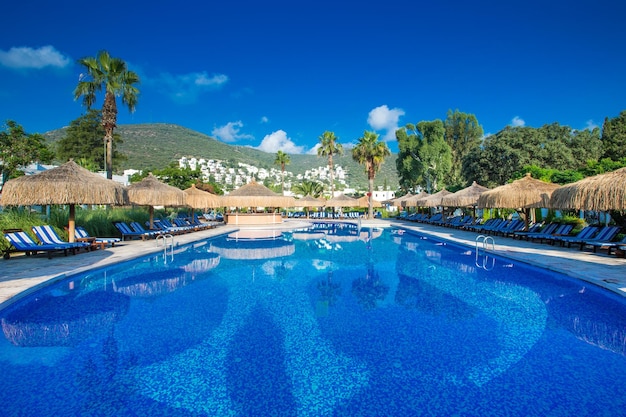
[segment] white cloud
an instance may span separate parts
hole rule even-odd
[[[306,154],[311,155],[317,155],[318,149],[321,145],[318,141],[311,149],[309,149],[306,153]]]
[[[161,73],[158,77],[154,78],[143,76],[141,81],[145,84],[155,85],[162,93],[168,95],[173,101],[184,104],[191,104],[196,102],[199,95],[207,91],[216,90],[220,88],[229,81],[228,75],[220,74],[209,75],[205,72],[174,75],[169,73]]]
[[[594,124],[593,120],[588,120],[586,123],[585,129],[592,131],[596,128],[600,127],[595,123]]]
[[[251,139],[255,138],[252,135],[239,133],[244,124],[240,120],[235,122],[229,122],[225,125],[220,127],[216,127],[212,130],[211,134],[217,139],[224,142],[230,143],[235,142],[241,139]]]
[[[41,69],[47,67],[52,67],[63,68],[71,64],[71,60],[59,52],[52,46],[49,45],[38,48],[22,47],[13,47],[7,51],[0,50],[0,65],[11,68],[20,69]]]
[[[368,123],[372,129],[377,131],[381,130],[385,130],[382,140],[385,141],[392,141],[396,139],[395,132],[398,128],[400,117],[405,115],[404,109],[396,108],[390,109],[386,104],[381,106],[377,107],[370,111],[368,117]]]
[[[269,123],[269,118],[265,116],[262,116],[261,119],[261,121],[260,121],[262,124]]]
[[[269,153],[275,153],[280,150],[288,154],[303,154],[305,149],[303,146],[296,146],[292,140],[288,138],[286,132],[282,130],[279,130],[265,136],[260,145],[256,149]]]
[[[511,121],[511,125],[514,127],[521,127],[525,126],[525,121],[521,118],[519,116],[515,116]]]

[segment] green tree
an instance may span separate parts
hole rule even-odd
[[[446,183],[450,185],[459,186],[463,186],[469,183],[470,179],[463,177],[462,172],[463,158],[472,150],[479,147],[484,133],[482,126],[478,122],[474,114],[467,114],[463,112],[448,110],[447,117],[444,123],[445,134],[444,135],[446,143],[450,146],[452,159],[452,166],[446,177]]]
[[[603,123],[601,141],[602,139],[602,158],[610,158],[616,161],[622,158],[626,158],[626,110],[621,112],[619,116],[611,119],[607,117]]]
[[[392,155],[386,143],[379,140],[379,135],[373,132],[365,131],[363,137],[359,138],[357,144],[352,150],[352,156],[355,161],[365,166],[365,170],[368,178],[368,218],[373,219],[373,204],[372,197],[374,189],[374,181],[375,177],[386,157]]]
[[[17,177],[23,174],[18,169],[34,162],[50,163],[53,158],[53,152],[47,147],[44,136],[37,134],[29,134],[25,132],[22,126],[11,120],[7,120],[5,130],[0,132],[0,187],[9,179]]]
[[[300,194],[303,196],[309,195],[313,197],[318,198],[322,196],[324,188],[320,182],[308,180],[305,180],[293,185],[292,189],[295,193]]]
[[[102,118],[101,123],[105,131],[104,140],[106,148],[106,164],[107,178],[112,179],[113,151],[113,132],[117,123],[117,110],[116,97],[121,96],[122,103],[127,106],[130,112],[134,112],[138,99],[139,91],[135,85],[140,82],[139,76],[134,72],[127,69],[127,65],[122,59],[111,57],[107,51],[100,51],[96,57],[84,57],[77,62],[86,69],[87,73],[81,76],[74,92],[75,101],[82,96],[84,105],[88,110],[93,106],[96,100],[96,92],[105,90],[104,102],[102,108]]]
[[[281,194],[284,194],[284,178],[285,166],[290,163],[290,159],[289,155],[284,152],[280,150],[276,153],[276,157],[274,161],[274,164],[279,165],[281,168]]]
[[[421,121],[417,125],[409,124],[395,133],[399,143],[399,152],[397,166],[400,179],[406,183],[411,182],[424,187],[428,193],[444,187],[446,174],[450,171],[452,164],[452,155],[450,147],[445,140],[445,129],[442,121],[438,119],[433,121]]]
[[[77,162],[82,159],[91,161],[90,167],[94,165],[98,168],[102,169],[105,165],[105,157],[106,149],[103,149],[103,144],[102,139],[106,133],[101,123],[101,113],[99,110],[89,109],[87,113],[72,121],[65,132],[65,136],[56,143],[56,154],[58,159],[65,161],[73,159]],[[117,145],[122,143],[120,135],[114,133],[112,146],[113,152],[113,161],[114,167],[126,158],[116,150]]]
[[[343,155],[343,146],[337,142],[338,140],[334,133],[335,132],[326,131],[319,137],[320,145],[317,150],[317,156],[328,157],[328,164],[330,176],[331,199],[334,195],[334,172],[333,155]]]
[[[193,184],[197,183],[201,181],[202,173],[199,169],[193,170],[187,167],[183,168],[180,168],[177,163],[173,162],[170,165],[162,169],[157,169],[150,171],[152,175],[161,181],[167,184],[178,188],[182,190],[189,188]],[[149,171],[145,171],[139,174],[133,174],[130,178],[131,183],[140,181],[148,175]]]
[[[575,170],[580,170],[590,161],[597,160],[600,153],[599,129],[578,131],[566,126],[560,126],[557,122],[540,128],[524,127],[507,127],[501,131],[484,139],[480,148],[475,148],[464,158],[463,165],[464,176],[487,186],[494,186],[503,184],[513,177],[525,175],[524,166],[533,166],[560,171]]]

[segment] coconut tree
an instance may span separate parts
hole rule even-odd
[[[326,131],[319,137],[320,142],[320,146],[318,147],[317,152],[318,156],[328,157],[328,164],[330,173],[331,199],[334,195],[334,174],[333,155],[343,155],[343,148],[341,144],[337,143],[338,138],[335,136],[334,132]]]
[[[284,152],[280,150],[279,150],[276,155],[275,159],[274,164],[279,165],[280,165],[281,169],[281,193],[284,194],[284,178],[285,166],[290,163],[290,159],[289,155]]]
[[[368,202],[368,218],[373,219],[373,211],[372,196],[373,192],[375,175],[379,170],[386,157],[392,155],[386,143],[378,140],[379,135],[373,132],[365,131],[363,137],[359,138],[357,144],[352,150],[352,156],[354,160],[360,164],[364,165],[368,178],[369,201]]]
[[[106,146],[106,158],[105,162],[108,179],[112,179],[113,131],[117,122],[117,108],[116,97],[121,97],[122,103],[127,106],[130,112],[134,112],[138,97],[139,91],[135,85],[141,81],[135,72],[128,70],[127,65],[124,61],[118,58],[111,57],[109,53],[103,50],[95,57],[87,57],[79,59],[78,63],[85,68],[86,72],[79,77],[79,81],[74,91],[74,100],[82,98],[83,105],[89,110],[96,102],[96,93],[104,89],[105,93],[102,109],[102,118],[101,123],[105,131],[104,141]]]
[[[323,184],[319,182],[315,181],[308,180],[304,180],[296,184],[295,183],[291,190],[304,196],[309,195],[316,198],[323,196]]]

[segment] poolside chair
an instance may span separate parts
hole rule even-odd
[[[534,241],[539,239],[539,243],[543,243],[545,239],[545,241],[550,241],[553,237],[566,236],[570,233],[573,228],[573,224],[562,224],[554,223],[555,228],[551,231],[545,234],[543,228],[539,233],[532,235],[527,235],[527,240]]]
[[[598,232],[598,227],[594,226],[585,226],[579,233],[574,236],[566,236],[554,235],[546,239],[552,246],[558,242],[561,246],[565,246],[566,242],[570,248],[572,243],[577,243],[583,240],[590,238]]]
[[[598,248],[607,247],[613,243],[618,243],[612,241],[622,228],[619,226],[606,226],[601,230],[599,231],[597,235],[590,239],[586,239],[579,242],[571,242],[580,244],[580,250],[582,250],[587,246],[592,246],[594,254],[596,253]]]
[[[4,231],[4,236],[9,243],[17,250],[14,251],[24,252],[26,256],[36,255],[39,252],[45,252],[48,258],[51,258],[53,252],[63,252],[66,257],[69,250],[72,250],[72,253],[76,253],[73,250],[66,245],[57,245],[39,244],[34,241],[26,232],[21,229],[8,229]],[[6,250],[3,255],[4,259],[9,259],[11,250]]]
[[[129,223],[130,227],[134,232],[143,233],[150,237],[155,237],[164,233],[158,230],[147,230],[138,222],[134,221]]]
[[[80,226],[75,227],[75,236],[77,239],[81,239],[85,241],[94,243],[102,249],[109,245],[113,247],[117,243],[121,241],[121,238],[111,237],[94,237],[90,236],[86,230]]]
[[[42,226],[33,226],[32,229],[34,233],[37,238],[42,244],[49,245],[61,245],[66,247],[76,253],[76,251],[82,248],[89,250],[91,246],[89,242],[67,242],[62,240],[52,226],[48,225],[44,225]]]
[[[539,222],[531,225],[528,230],[520,230],[514,231],[511,235],[514,239],[518,238],[522,239],[521,238],[527,235],[532,234],[539,233],[542,228],[545,224],[543,222]]]
[[[143,240],[148,238],[156,236],[152,233],[141,232],[137,232],[130,228],[130,226],[124,222],[118,222],[113,222],[114,226],[117,228],[121,235],[121,238],[123,241],[127,239],[139,238]]]

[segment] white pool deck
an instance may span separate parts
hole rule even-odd
[[[154,239],[145,241],[137,240],[121,242],[110,248],[65,256],[56,254],[49,260],[45,254],[27,257],[22,254],[14,253],[9,260],[0,259],[0,308],[55,280],[91,269],[103,267],[149,254],[163,251],[162,241],[159,247]],[[564,248],[543,243],[536,243],[501,237],[494,237],[495,243],[494,253],[565,274],[578,279],[604,287],[622,296],[626,296],[626,258],[619,258],[614,255],[608,256],[605,249],[595,254],[588,250],[582,252],[576,247]],[[402,221],[373,220],[375,221],[362,221],[362,226],[381,227],[396,226],[413,230],[474,248],[478,233],[431,225]],[[235,226],[222,225],[213,229],[175,236],[175,247],[225,233],[229,233],[244,228]],[[280,227],[287,228],[299,228],[307,225],[306,221],[294,221],[288,220]]]

